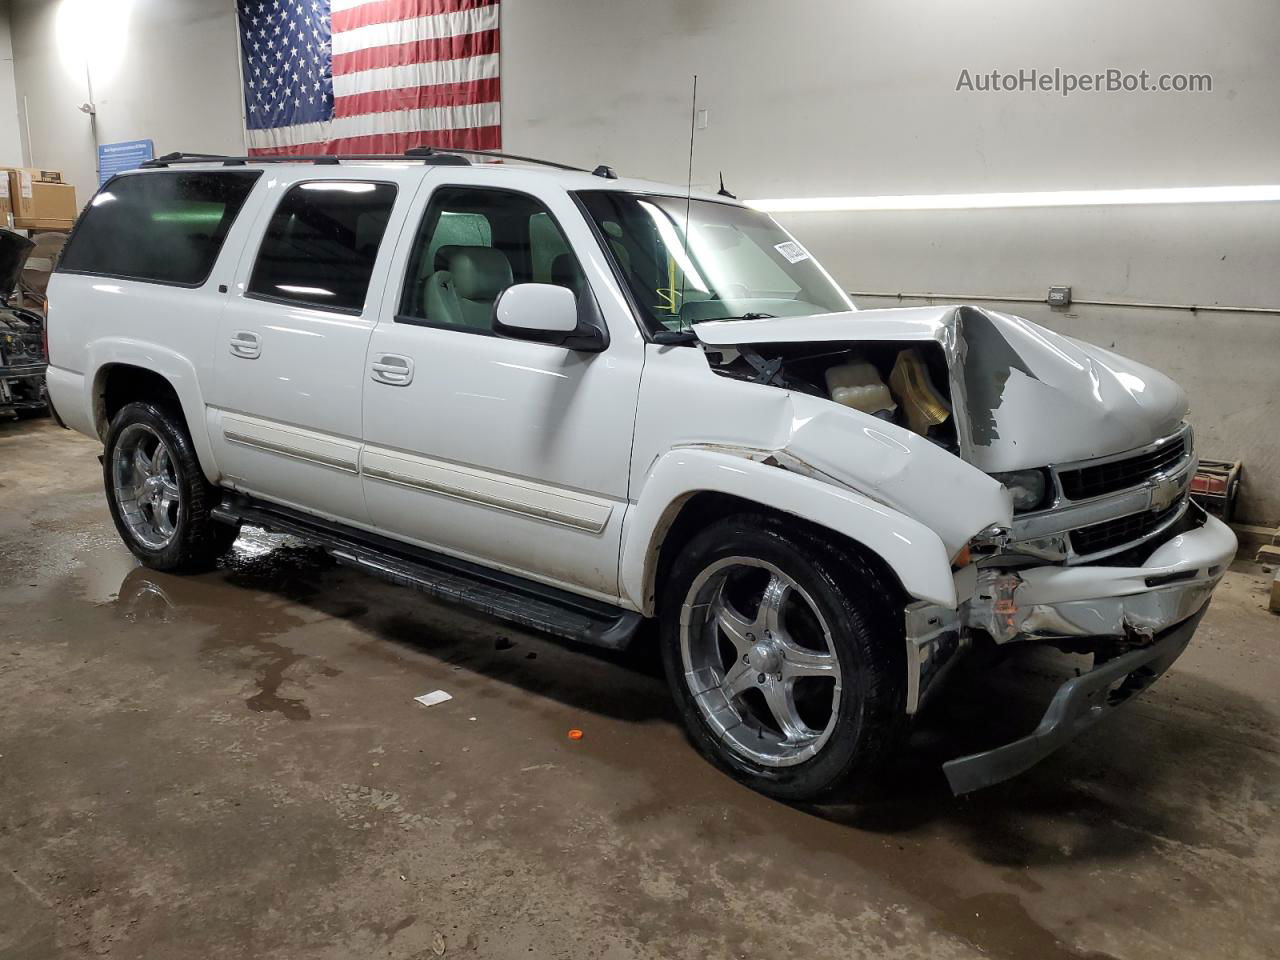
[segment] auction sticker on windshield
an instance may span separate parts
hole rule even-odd
[[[796,263],[808,259],[809,255],[800,244],[794,241],[786,241],[775,245],[775,249],[790,263]]]

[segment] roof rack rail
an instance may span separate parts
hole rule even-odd
[[[219,163],[225,166],[243,166],[250,163],[290,163],[337,164],[343,161],[395,161],[414,160],[433,165],[470,165],[469,156],[489,157],[499,160],[511,160],[540,165],[573,172],[587,172],[585,169],[553,161],[503,152],[466,148],[441,148],[421,146],[408,149],[402,154],[350,154],[304,155],[236,156],[216,154],[177,152],[166,154],[143,163],[143,168],[163,168],[178,164]]]

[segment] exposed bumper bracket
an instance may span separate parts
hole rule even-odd
[[[932,690],[937,689],[938,682],[960,658],[969,645],[968,636],[962,630],[958,611],[920,601],[905,607],[905,623],[907,667],[907,698],[905,711],[909,716],[917,713]]]
[[[968,793],[1013,777],[1027,770],[1158,679],[1185,650],[1207,608],[1207,602],[1198,612],[1157,639],[1152,645],[1121,655],[1062,685],[1055,694],[1037,728],[1028,736],[994,749],[949,761],[942,766],[952,790],[957,795]]]

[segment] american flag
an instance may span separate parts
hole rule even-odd
[[[416,145],[494,149],[501,148],[499,65],[499,0],[237,0],[248,154],[400,153]]]

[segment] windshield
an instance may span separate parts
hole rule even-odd
[[[853,304],[817,263],[767,215],[744,207],[718,202],[607,191],[585,191],[577,194],[595,223],[651,331],[683,329],[698,321],[763,316],[799,316],[853,310]]]

